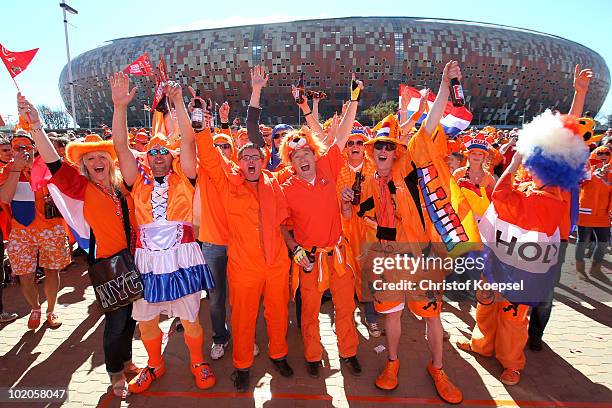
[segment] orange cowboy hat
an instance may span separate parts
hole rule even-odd
[[[372,130],[376,132],[374,137],[364,143],[367,145],[372,145],[378,141],[390,142],[406,147],[405,143],[401,142],[399,139],[401,132],[400,126],[398,121],[396,115],[390,114],[379,122]]]
[[[78,165],[82,156],[87,153],[101,151],[109,153],[113,161],[117,159],[116,154],[114,149],[112,140],[103,140],[98,134],[89,134],[81,141],[75,141],[68,143],[65,149],[67,159],[72,163]]]

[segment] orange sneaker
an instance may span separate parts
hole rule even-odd
[[[398,384],[399,359],[391,361],[387,360],[385,367],[377,378],[375,382],[376,387],[383,390],[390,391],[396,389]]]
[[[194,375],[195,379],[196,386],[201,389],[208,389],[212,387],[216,384],[216,378],[209,364],[204,362],[202,363],[196,364],[191,367],[192,374]]]
[[[165,372],[165,365],[162,364],[162,366],[156,369],[148,366],[142,369],[137,376],[134,377],[129,383],[128,389],[130,393],[136,394],[141,393],[147,390],[150,386],[154,380],[162,376]]]
[[[500,380],[503,384],[512,386],[518,384],[520,381],[521,376],[520,371],[521,370],[515,369],[505,368],[503,372],[500,377]]]
[[[434,382],[435,387],[438,394],[441,399],[448,403],[453,404],[457,404],[461,403],[463,398],[461,392],[451,381],[446,374],[442,368],[438,369],[433,366],[432,362],[430,362],[427,367],[427,369]]]
[[[28,329],[31,330],[35,330],[39,327],[41,320],[41,311],[40,309],[34,310],[33,308],[29,317],[28,324]]]

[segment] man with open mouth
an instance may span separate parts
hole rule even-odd
[[[351,87],[351,101],[342,122],[338,127],[334,142],[327,150],[317,135],[306,127],[288,133],[282,141],[279,149],[282,162],[294,170],[294,174],[282,185],[290,212],[293,229],[293,236],[284,228],[284,235],[287,245],[294,255],[293,261],[292,290],[296,289],[299,283],[302,300],[302,336],[304,344],[304,352],[309,377],[318,378],[322,356],[318,318],[322,294],[329,287],[334,304],[336,333],[341,360],[353,375],[360,375],[362,370],[357,357],[358,339],[353,314],[355,309],[354,294],[354,271],[351,251],[342,232],[339,203],[336,188],[338,178],[343,161],[341,153],[349,137],[356,113],[360,93],[364,83],[355,80],[354,75]]]
[[[367,177],[364,182],[357,214],[372,231],[365,237],[369,244],[366,259],[377,257],[393,258],[397,255],[407,255],[418,259],[430,256],[438,248],[431,243],[440,240],[428,215],[424,210],[424,201],[420,187],[416,164],[417,156],[429,154],[423,150],[433,149],[420,143],[420,139],[427,138],[430,142],[442,116],[449,94],[449,80],[460,76],[460,70],[457,63],[451,61],[445,66],[438,95],[430,110],[427,120],[410,140],[407,145],[401,141],[401,127],[395,115],[389,115],[373,128],[377,131],[375,137],[366,142],[367,150],[375,165],[375,174]],[[440,318],[442,304],[440,294],[432,293],[424,294],[382,290],[374,293],[376,311],[385,315],[385,327],[388,350],[388,358],[385,367],[375,381],[377,388],[390,391],[398,387],[399,357],[399,345],[401,334],[401,316],[406,304],[410,311],[424,319],[426,323],[427,340],[431,354],[431,361],[426,368],[433,380],[439,396],[448,403],[459,404],[462,400],[462,392],[449,380],[442,367],[443,328]],[[401,271],[391,269],[382,276],[393,282],[404,276]],[[354,196],[352,189],[345,188],[342,193],[343,202],[351,202]],[[444,157],[440,155],[439,162],[445,166]],[[432,271],[437,281],[440,271]],[[420,270],[417,276],[426,276]],[[427,279],[435,279],[430,275]]]
[[[134,201],[138,233],[136,245],[135,262],[140,272],[144,286],[144,297],[134,302],[132,316],[139,324],[142,340],[148,355],[148,364],[129,384],[129,392],[141,393],[147,390],[153,381],[165,373],[165,365],[162,356],[162,332],[159,327],[160,314],[180,318],[185,331],[184,338],[190,354],[190,369],[198,388],[205,389],[215,386],[216,378],[203,356],[203,330],[199,322],[201,290],[213,288],[211,275],[195,237],[193,225],[193,199],[196,177],[195,166],[190,166],[188,160],[184,164],[170,148],[170,144],[163,134],[157,134],[146,144],[144,160],[137,162],[133,151],[129,148],[126,121],[127,107],[135,95],[136,87],[130,90],[128,76],[123,73],[116,73],[110,80],[114,108],[113,119],[113,145],[118,158],[125,185],[129,188]],[[181,150],[187,157],[190,147],[181,142]]]
[[[206,176],[220,197],[227,222],[228,231],[227,250],[228,257],[227,276],[232,309],[231,328],[233,339],[232,359],[235,370],[232,375],[234,386],[240,393],[248,390],[250,378],[250,369],[254,360],[255,336],[257,316],[262,295],[269,339],[268,353],[274,368],[284,377],[292,377],[293,371],[287,362],[288,346],[286,338],[288,325],[289,279],[289,261],[279,226],[286,221],[288,214],[282,190],[273,173],[264,168],[264,148],[249,142],[238,148],[237,165],[222,153],[223,146],[213,137],[206,123],[203,129],[192,129],[190,120],[183,103],[179,85],[175,83],[173,94],[184,146],[188,146],[189,156],[193,147],[197,146],[197,156],[202,176]],[[268,80],[258,67],[256,72],[250,74],[255,82]],[[195,156],[189,159],[195,169]],[[210,118],[209,113],[205,113],[206,119]]]

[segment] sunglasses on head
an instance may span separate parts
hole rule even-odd
[[[396,149],[396,144],[391,142],[380,141],[376,141],[373,146],[375,150],[380,150],[395,151]]]
[[[346,146],[351,147],[355,145],[359,146],[363,146],[364,145],[364,141],[362,140],[353,141],[355,140],[349,140],[348,142],[347,140]]]
[[[231,145],[226,143],[222,143],[224,144],[215,144],[214,146],[225,150],[227,149],[231,149]]]
[[[156,148],[148,150],[148,154],[151,156],[162,155],[167,155],[171,152],[166,148],[162,148],[164,147],[158,149],[154,149]]]

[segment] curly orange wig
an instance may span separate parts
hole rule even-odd
[[[316,133],[313,132],[307,127],[303,125],[301,129],[291,131],[284,136],[279,147],[279,155],[283,164],[287,165],[291,165],[291,157],[292,153],[303,148],[309,148],[315,155],[317,161],[325,152],[327,148],[321,141]]]

